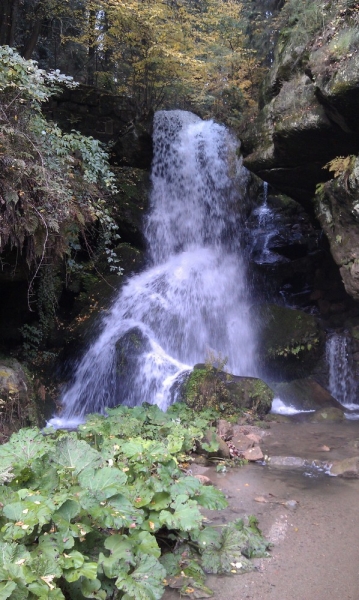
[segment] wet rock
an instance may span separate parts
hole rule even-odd
[[[253,447],[254,446],[254,442],[247,435],[243,434],[238,434],[240,435],[236,435],[234,440],[236,448],[241,451],[243,452]]]
[[[218,457],[230,460],[231,456],[229,448],[224,440],[216,433],[212,430],[207,430],[204,435],[201,441],[197,443],[197,452],[207,457]],[[203,444],[207,444],[211,445],[216,444],[218,445],[218,449],[214,451],[209,451],[203,448]]]
[[[259,445],[261,438],[261,437],[253,433],[251,433],[246,435],[247,438],[256,445]]]
[[[299,379],[288,382],[277,383],[271,384],[277,396],[287,405],[293,406],[300,410],[314,410],[329,407],[333,407],[341,409],[340,403],[324,388],[316,381],[310,378]]]
[[[324,408],[313,413],[309,415],[308,420],[313,423],[328,422],[340,422],[345,418],[343,410],[335,407],[327,407],[329,408]]]
[[[266,430],[271,427],[264,423],[264,428],[260,427],[256,425],[242,424],[236,425],[234,428],[234,436],[245,434],[246,438],[255,443],[251,436],[253,435],[260,440],[264,437],[271,434]]]
[[[149,186],[149,176],[146,170],[130,167],[117,167],[114,170],[118,192],[115,197],[116,209],[118,231],[122,242],[128,243],[137,247],[143,247],[143,238],[142,234],[144,213],[145,214],[148,206]]]
[[[197,454],[194,458],[193,460],[196,465],[205,466],[207,466],[208,465],[208,461],[207,457],[203,455]]]
[[[270,466],[280,467],[301,468],[307,465],[307,461],[304,459],[299,457],[285,456],[270,456]]]
[[[266,421],[278,423],[293,423],[293,418],[289,416],[285,415],[277,414],[267,414],[265,418]]]
[[[232,439],[234,431],[233,429],[233,425],[227,421],[223,419],[219,419],[217,425],[217,433],[223,440],[227,441]]]
[[[337,476],[345,478],[359,478],[359,456],[350,458],[339,461],[335,461],[332,465],[330,469],[330,475]]]
[[[263,460],[264,456],[259,446],[255,446],[243,452],[243,457],[245,460],[252,461],[256,461]]]
[[[212,483],[209,477],[199,474],[195,474],[194,477],[199,480],[202,485],[212,485]]]
[[[317,320],[311,315],[298,310],[287,308],[282,306],[266,304],[261,306],[259,310],[259,316],[261,325],[260,334],[261,342],[260,346],[261,360],[269,374],[292,379],[296,379],[301,375],[304,369],[313,369],[320,356],[320,351],[322,344],[322,335]]]

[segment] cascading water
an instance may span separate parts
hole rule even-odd
[[[256,226],[253,231],[253,237],[254,259],[259,264],[266,264],[275,263],[281,260],[281,257],[270,249],[270,244],[273,239],[278,234],[278,230],[275,213],[268,203],[268,183],[263,181],[263,199],[262,203],[253,213],[256,218]]]
[[[354,376],[353,366],[350,361],[349,344],[349,338],[345,333],[333,333],[328,337],[326,347],[326,354],[329,371],[329,390],[333,397],[341,403],[346,408],[353,411],[359,411],[358,399],[356,393],[356,386]],[[358,419],[359,415],[352,415]],[[350,416],[350,412],[346,416]]]
[[[211,121],[203,121],[191,113],[180,111],[161,111],[155,114],[154,131],[154,157],[152,175],[151,209],[145,232],[151,266],[144,272],[131,278],[122,289],[102,323],[102,331],[79,363],[73,380],[62,398],[63,415],[50,421],[55,426],[80,421],[88,412],[103,412],[105,408],[123,403],[132,406],[144,402],[155,403],[165,410],[173,399],[176,382],[182,374],[199,362],[204,362],[208,353],[227,358],[228,371],[240,375],[256,375],[255,360],[255,338],[249,303],[244,266],[240,254],[240,214],[238,207],[243,199],[247,176],[236,155],[236,142],[225,128]]]

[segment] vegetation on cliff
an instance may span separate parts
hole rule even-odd
[[[71,248],[77,243],[80,234],[85,237],[85,225],[96,220],[102,224],[108,239],[115,227],[104,204],[105,192],[114,190],[114,176],[110,170],[107,155],[97,140],[83,136],[75,131],[66,135],[53,123],[46,121],[41,112],[41,104],[59,89],[58,84],[73,85],[72,79],[57,72],[44,72],[32,61],[26,61],[10,47],[2,47],[0,51],[0,60],[3,68],[0,72],[0,96],[1,104],[0,127],[0,160],[2,167],[0,182],[1,221],[0,230],[0,253],[8,246],[26,255],[27,264],[41,266],[44,261],[48,263],[58,257],[71,254]]]

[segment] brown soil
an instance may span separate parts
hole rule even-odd
[[[271,466],[251,464],[241,468],[229,469],[225,474],[217,473],[213,467],[194,467],[194,471],[207,475],[228,496],[229,508],[222,512],[206,511],[206,515],[215,523],[224,523],[247,514],[257,515],[262,532],[274,543],[270,558],[257,560],[257,570],[243,575],[221,576],[208,576],[207,584],[214,590],[214,598],[218,600],[344,600],[359,600],[359,481],[331,477],[315,468],[305,467],[297,469]],[[272,424],[261,444],[263,452],[269,455],[296,456],[312,460],[329,461],[359,455],[359,422],[346,422],[338,424],[310,424],[306,423]],[[168,589],[163,600],[178,600],[178,593]],[[282,503],[292,499],[298,503],[294,509]],[[330,447],[330,451],[320,450],[322,446]]]

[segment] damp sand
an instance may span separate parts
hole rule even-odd
[[[208,576],[207,583],[214,592],[214,598],[220,600],[359,600],[359,480],[330,477],[324,472],[312,467],[294,468],[275,467],[255,464],[228,470],[225,474],[216,473],[214,468],[198,467],[200,472],[210,477],[213,483],[223,490],[229,500],[229,506],[224,512],[206,511],[206,515],[213,523],[220,524],[250,514],[257,516],[262,532],[274,543],[270,559],[256,559],[257,570],[243,575],[221,576]],[[359,455],[359,422],[346,422],[342,424],[272,424],[261,445],[263,450],[270,455],[295,456],[311,460],[329,461]],[[167,590],[163,600],[173,600],[179,597],[176,592]],[[329,447],[330,451],[322,451],[323,446]]]

